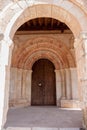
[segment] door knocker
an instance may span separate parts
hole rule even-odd
[[[43,85],[40,83],[37,85],[40,87]]]

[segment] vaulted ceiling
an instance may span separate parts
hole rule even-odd
[[[37,19],[33,19],[27,22],[21,26],[18,30],[19,31],[30,31],[35,30],[33,31],[38,30],[58,30],[62,32],[63,34],[64,30],[69,30],[69,29],[66,24],[63,23],[55,19],[51,18],[35,18]]]

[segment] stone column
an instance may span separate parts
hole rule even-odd
[[[22,79],[21,83],[22,81],[21,86],[22,84],[21,88],[22,86],[21,90],[22,90],[21,94],[21,98],[25,99],[26,98],[26,94],[27,84],[26,82],[28,74],[27,75],[28,70],[26,70],[22,69]]]
[[[31,87],[32,75],[32,70],[28,70],[27,72],[26,81],[26,97],[28,101],[29,105],[31,105]]]
[[[78,84],[77,81],[78,83],[77,76],[77,69],[75,68],[70,68],[71,80],[71,84],[72,96],[72,100],[78,100]]]
[[[0,43],[0,130],[1,130],[6,120],[7,113],[8,109],[8,104],[9,90],[10,73],[10,60],[12,49],[13,48],[10,48],[11,43],[12,45],[12,41],[9,39],[8,41],[4,40],[3,39]]]
[[[68,100],[72,99],[72,90],[71,86],[72,88],[71,83],[71,78],[70,69],[68,68],[69,69],[65,69],[66,77],[65,75],[66,79],[66,99]]]
[[[78,36],[75,40],[74,48],[75,47],[76,58],[77,68],[78,78],[79,92],[79,98],[82,104],[81,105],[82,109],[83,107],[84,120],[84,124],[87,129],[87,32],[82,32],[81,34],[80,32],[79,38]]]
[[[61,71],[59,70],[55,70],[56,78],[56,102],[57,106],[60,106],[60,101],[62,94],[61,86],[62,88],[61,83]]]
[[[62,90],[62,99],[66,99],[66,89],[65,76],[65,70],[63,69],[59,70],[61,71],[61,78]]]
[[[17,87],[19,90],[20,85],[19,87],[19,84],[17,80],[18,80],[18,75],[19,77],[18,72],[18,68],[11,67],[10,70],[10,77],[11,75],[10,80],[10,84],[9,97],[9,104],[10,106],[14,106],[14,105],[16,101],[16,99],[18,99],[17,95],[19,95],[20,97],[20,94],[18,90],[17,91]],[[19,94],[17,94],[17,93],[18,93]]]
[[[13,87],[14,85],[14,89],[15,88],[13,92],[15,96],[14,101],[14,106],[18,105],[21,106],[26,102],[24,95],[25,91],[24,93],[24,85],[25,81],[24,83],[25,77],[25,73],[23,69],[16,68],[12,68],[14,69],[13,80],[10,82],[13,82],[15,84],[11,86]]]

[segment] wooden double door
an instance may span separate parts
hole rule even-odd
[[[54,73],[55,68],[53,64],[53,63],[46,59],[41,59],[37,61],[36,61],[33,66],[32,69],[33,70],[32,77],[32,81],[31,96],[31,104],[34,105],[56,105],[56,93],[55,78],[55,71]]]

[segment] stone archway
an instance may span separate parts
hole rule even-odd
[[[56,96],[56,102],[57,106],[60,106],[61,99],[66,99],[66,102],[72,104],[70,100],[78,100],[78,94],[73,94],[74,88],[77,89],[77,87],[76,82],[73,87],[73,79],[74,76],[75,77],[76,70],[75,66],[76,68],[75,60],[72,54],[66,45],[56,38],[48,36],[39,36],[34,38],[34,35],[33,38],[27,38],[30,39],[25,42],[22,41],[21,40],[19,45],[14,47],[12,58],[11,71],[11,83],[10,102],[10,106],[18,106],[23,105],[21,106],[31,105],[31,82],[32,70],[32,66],[38,59],[42,59],[43,58],[48,59],[53,63],[55,67],[56,79],[56,91],[57,89]],[[72,81],[71,83],[70,79],[71,77]],[[70,83],[66,82],[69,80]],[[73,77],[72,76],[71,76],[73,73]],[[13,91],[14,89],[15,93]],[[15,81],[14,79],[15,76]],[[75,80],[74,81],[75,83]],[[76,91],[77,93],[77,90]]]
[[[52,3],[52,7],[47,1],[44,5],[43,1],[40,5],[37,1],[35,4],[37,5],[33,5],[32,3],[27,3],[27,7],[26,4],[24,1],[19,1],[17,6],[17,4],[16,3],[13,3],[13,7],[11,4],[11,9],[9,4],[8,12],[6,9],[6,13],[4,10],[4,14],[3,18],[0,19],[3,20],[3,21],[1,25],[1,31],[4,35],[4,39],[1,39],[1,50],[0,54],[1,58],[0,61],[1,65],[0,72],[2,78],[0,80],[4,82],[0,82],[1,86],[1,90],[2,96],[1,100],[0,113],[2,113],[0,116],[0,126],[1,128],[6,120],[6,116],[8,108],[8,99],[6,102],[7,96],[8,98],[9,79],[7,75],[8,74],[9,76],[10,64],[10,60],[9,56],[11,56],[11,52],[12,50],[11,46],[12,42],[10,39],[10,38],[12,39],[16,30],[17,30],[19,26],[20,26],[25,22],[30,19],[37,17],[41,17],[42,15],[46,17],[52,17],[60,20],[68,25],[72,31],[75,37],[75,47],[77,62],[78,76],[79,88],[81,93],[82,89],[81,89],[83,85],[85,86],[87,85],[86,82],[87,75],[86,74],[87,69],[86,56],[87,47],[86,49],[87,36],[86,33],[87,29],[86,26],[87,20],[86,15],[85,15],[83,10],[77,6],[76,6],[70,2],[66,1],[56,3],[57,2]],[[84,96],[83,98],[83,95],[79,93],[80,95],[80,99],[85,101],[83,105],[83,107],[86,113],[86,87],[83,88]],[[79,51],[80,49],[81,51],[80,55],[78,55]],[[85,114],[85,122],[87,118]],[[8,81],[8,87],[6,87],[7,83]],[[68,5],[71,8],[67,8]],[[6,20],[6,16],[10,16],[7,18]],[[4,22],[4,26],[2,25]],[[86,121],[85,124],[87,124]],[[8,55],[3,55],[6,54]],[[63,3],[65,2],[65,4]],[[43,11],[44,9],[44,13]],[[17,10],[17,14],[16,12]],[[77,15],[76,13],[77,11]],[[73,19],[73,23],[72,21]],[[77,26],[77,30],[76,28]],[[46,13],[47,12],[49,13]]]

